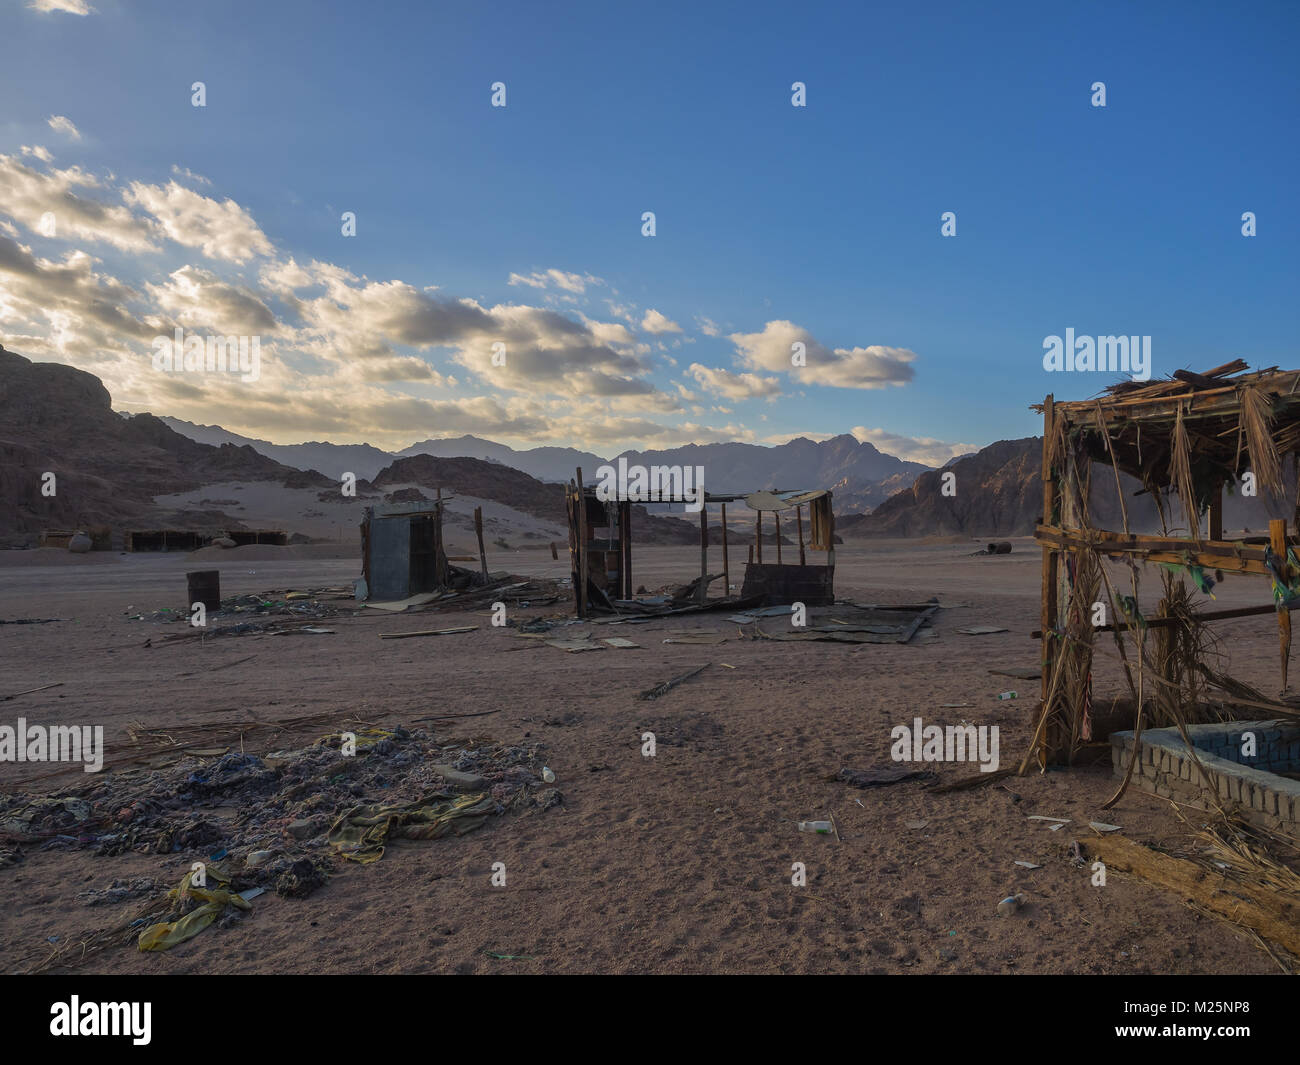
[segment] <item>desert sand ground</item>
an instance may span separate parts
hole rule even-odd
[[[405,723],[436,711],[500,711],[444,730],[447,735],[542,740],[564,804],[495,818],[466,837],[393,844],[378,864],[348,868],[305,901],[261,895],[250,917],[161,954],[120,948],[88,960],[82,971],[113,973],[720,972],[1229,973],[1278,971],[1242,932],[1194,913],[1171,894],[1115,874],[1099,889],[1065,855],[1091,818],[1118,824],[1135,840],[1182,841],[1191,834],[1166,803],[1132,788],[1114,809],[1100,810],[1116,785],[1108,768],[1054,770],[971,791],[936,795],[916,781],[859,791],[828,779],[844,767],[890,767],[890,726],[913,721],[1000,725],[1003,765],[1023,754],[1038,683],[991,675],[990,668],[1037,665],[1039,562],[1032,542],[1019,539],[1009,557],[971,557],[979,543],[853,543],[838,551],[837,594],[890,605],[940,597],[935,637],[900,646],[739,641],[721,613],[687,616],[605,631],[634,639],[642,648],[577,654],[524,643],[478,614],[372,614],[329,622],[335,636],[248,636],[156,646],[164,628],[128,619],[128,614],[183,604],[186,569],[220,567],[223,595],[349,583],[360,572],[353,545],[162,555],[0,553],[0,618],[59,617],[57,624],[0,627],[0,695],[61,681],[63,686],[3,703],[3,721],[103,723],[109,754],[129,749],[128,721],[175,726],[251,717],[268,722],[322,710],[379,723]],[[5,971],[21,970],[49,939],[109,923],[112,908],[87,909],[72,898],[83,886],[136,875],[179,879],[193,855],[97,857],[90,851],[33,849],[0,872],[0,960]],[[1278,688],[1275,623],[1267,616],[1219,627],[1233,673],[1271,692]],[[635,581],[654,587],[696,572],[698,550],[648,547],[634,557]],[[538,551],[490,554],[491,568],[561,577],[568,565]],[[0,764],[0,788],[50,791],[58,782],[30,783],[46,766]],[[1265,582],[1239,577],[1222,590],[1219,606],[1269,602]],[[635,693],[707,661],[714,666],[654,703],[638,701]],[[381,642],[378,632],[479,624],[465,635]],[[732,636],[720,646],[662,645],[671,631],[717,629]],[[841,839],[801,834],[794,821],[834,815]],[[1097,695],[1119,691],[1120,677],[1104,655],[1097,669]],[[995,916],[997,900],[1021,890],[1030,903],[1011,919]],[[660,736],[657,758],[642,758],[639,735],[650,728]],[[956,632],[969,624],[1006,625],[1008,633],[973,637]],[[1066,830],[1052,833],[1028,814],[1073,818]],[[974,766],[938,765],[941,781],[970,776]],[[489,886],[492,863],[507,864],[507,888]],[[807,863],[808,887],[791,886],[791,863]],[[1142,604],[1155,603],[1158,576],[1146,573]],[[567,610],[565,603],[519,612],[521,618]],[[273,746],[312,742],[311,734],[276,737]],[[999,703],[995,695],[1013,687],[1022,697]]]

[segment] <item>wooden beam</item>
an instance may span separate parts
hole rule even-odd
[[[580,617],[586,617],[588,609],[588,542],[587,516],[581,468],[577,467],[576,472],[577,506],[578,510],[578,570],[579,588],[578,597]]]
[[[1288,685],[1289,657],[1291,646],[1291,619],[1289,611],[1280,611],[1278,615],[1279,645],[1281,664],[1281,691],[1286,692]],[[1272,551],[1279,560],[1283,568],[1283,573],[1287,572],[1286,519],[1274,519],[1269,521],[1269,528]]]
[[[777,560],[778,565],[782,565],[782,552],[780,522],[780,511],[774,511],[774,524]]]
[[[708,577],[708,546],[707,523],[707,504],[702,502],[700,513],[700,530],[701,578],[697,594],[698,602],[703,605],[707,600]]]
[[[1056,647],[1050,632],[1055,626],[1057,610],[1057,555],[1055,550],[1044,541],[1042,554],[1040,629],[1043,635],[1040,658],[1042,664],[1041,699],[1047,701]],[[1052,436],[1054,429],[1055,410],[1054,395],[1050,394],[1044,400],[1044,431],[1042,452],[1043,526],[1051,527],[1055,519],[1055,472],[1050,461]]]
[[[1107,868],[1144,879],[1175,892],[1180,899],[1190,899],[1231,923],[1248,928],[1294,953],[1300,952],[1300,905],[1258,883],[1229,879],[1194,862],[1164,854],[1116,834],[1083,841],[1089,858],[1100,860]]]
[[[485,583],[489,581],[484,542],[482,510],[481,506],[474,509],[474,521],[479,551],[481,571]]]
[[[1274,605],[1256,606],[1192,613],[1191,620],[1198,623],[1205,623],[1256,616],[1268,615],[1277,612]],[[1144,619],[1149,629],[1158,629],[1172,626],[1182,623],[1182,619],[1175,616],[1166,617],[1152,616]],[[1122,622],[1093,627],[1093,632],[1129,631],[1137,626],[1126,619]],[[1035,630],[1029,636],[1033,639],[1041,639],[1042,630]],[[1300,609],[1300,601],[1288,607],[1288,610]]]
[[[802,511],[802,505],[798,505],[796,510],[799,552],[799,562],[800,566],[806,565],[805,549],[803,532]]]
[[[762,511],[756,511],[756,528],[755,541],[756,555],[758,564],[762,565]]]
[[[723,559],[724,598],[730,595],[727,516],[726,505],[724,501],[721,505],[721,539]]]
[[[619,502],[619,516],[620,526],[619,531],[621,555],[621,562],[620,569],[622,574],[625,599],[631,599],[634,595],[632,579],[631,502],[624,500]]]

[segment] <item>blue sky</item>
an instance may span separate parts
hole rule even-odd
[[[0,12],[0,100],[0,336],[9,349],[99,373],[120,408],[170,414],[284,442],[315,438],[393,445],[470,431],[520,446],[563,443],[611,454],[625,447],[852,432],[893,453],[938,464],[956,452],[1039,429],[1027,406],[1049,391],[1071,399],[1093,394],[1114,376],[1043,371],[1043,338],[1060,333],[1151,335],[1155,375],[1244,358],[1253,365],[1297,364],[1300,5],[1257,3],[1229,11],[1209,4],[677,4],[175,3],[39,0],[36,6],[92,9],[85,15],[13,3]],[[260,380],[156,372],[149,338],[174,328],[263,336]],[[787,365],[791,338],[808,342],[809,367]],[[487,362],[495,335],[507,341],[507,367]],[[792,82],[807,84],[807,107],[791,107]],[[957,236],[940,236],[942,212],[956,212]],[[341,212],[356,212],[357,236],[340,234]],[[48,210],[64,223],[49,237],[37,221]],[[192,82],[206,83],[207,107],[191,106]],[[641,212],[656,213],[656,236],[641,236]],[[506,83],[506,107],[489,105],[495,81]],[[1256,213],[1258,236],[1241,235],[1244,211]],[[1090,105],[1095,81],[1106,83],[1106,107]]]

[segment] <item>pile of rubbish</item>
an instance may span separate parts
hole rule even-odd
[[[202,916],[180,929],[195,934],[210,923],[235,921],[255,895],[272,890],[285,897],[307,897],[348,862],[364,864],[379,860],[391,838],[430,839],[473,831],[490,817],[533,806],[545,810],[563,801],[542,761],[543,745],[533,742],[511,745],[481,739],[444,746],[428,729],[396,727],[327,735],[308,747],[259,756],[231,752],[218,757],[188,757],[165,769],[116,773],[56,796],[0,795],[0,851],[12,863],[34,849],[85,849],[105,858],[129,853],[184,856],[181,865],[187,879],[198,862],[207,886],[184,881],[167,896],[172,919],[203,910]],[[77,898],[89,906],[156,895],[174,876],[166,872],[165,881],[109,879],[88,886]],[[178,941],[172,932],[155,931],[146,949],[164,949]]]
[[[220,610],[208,612],[208,621],[252,616],[263,617],[310,619],[323,619],[356,614],[357,609],[332,605],[339,600],[355,601],[352,589],[333,587],[303,590],[269,591],[260,595],[241,595],[222,598]],[[128,607],[125,612],[129,620],[158,624],[189,621],[190,613],[188,609],[161,608],[150,612],[133,612],[135,607]]]

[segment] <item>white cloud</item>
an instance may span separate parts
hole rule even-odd
[[[721,335],[721,330],[719,326],[709,318],[702,316],[696,316],[695,320],[697,325],[701,332],[708,336],[717,336]]]
[[[557,288],[573,294],[583,294],[588,285],[603,285],[603,281],[597,277],[566,272],[554,268],[543,271],[539,271],[526,275],[510,273],[508,283],[513,286],[522,285],[538,289]]]
[[[15,156],[0,155],[0,214],[7,213],[34,233],[46,234],[43,220],[47,214],[53,216],[54,227],[53,236],[59,239],[77,239],[108,244],[127,252],[154,252],[159,250],[151,224],[124,207],[81,196],[77,190],[100,187],[98,179],[76,167],[45,172],[28,166]]]
[[[186,247],[198,247],[210,258],[241,264],[255,257],[269,255],[274,251],[271,243],[246,209],[230,199],[219,202],[172,181],[164,186],[132,182],[123,196],[127,203],[138,206],[151,215],[168,238]]]
[[[65,135],[74,140],[78,141],[82,139],[82,135],[72,121],[65,116],[51,116],[47,121],[51,129],[58,133]]]
[[[687,371],[701,387],[712,394],[733,400],[741,400],[755,398],[773,398],[781,393],[779,379],[748,373],[734,373],[725,369],[714,369],[694,362]]]
[[[851,430],[852,435],[861,442],[870,443],[884,453],[909,461],[914,461],[933,467],[943,466],[953,458],[978,451],[978,446],[964,443],[951,443],[928,437],[914,438],[888,432],[882,429],[871,429],[858,425]]]
[[[804,383],[844,388],[875,389],[908,383],[915,375],[911,365],[916,356],[911,350],[881,346],[828,349],[814,338],[808,331],[785,319],[767,322],[762,332],[749,334],[733,333],[727,338],[735,344],[739,362],[749,368],[792,374]],[[794,366],[791,361],[795,343],[804,344],[806,366]]]
[[[27,146],[25,145],[20,148],[22,154],[28,156],[32,156],[48,164],[52,162],[53,158],[52,154],[44,147],[39,145],[35,146]]]
[[[61,12],[81,16],[87,16],[95,10],[89,6],[88,0],[29,0],[27,7],[40,13],[50,13]]]
[[[185,177],[198,184],[209,186],[212,184],[211,180],[190,170],[189,168],[173,164],[171,168],[171,172],[178,177]]]
[[[669,319],[656,309],[648,309],[641,323],[641,328],[645,331],[655,335],[669,333],[678,333],[682,331],[680,325]]]

